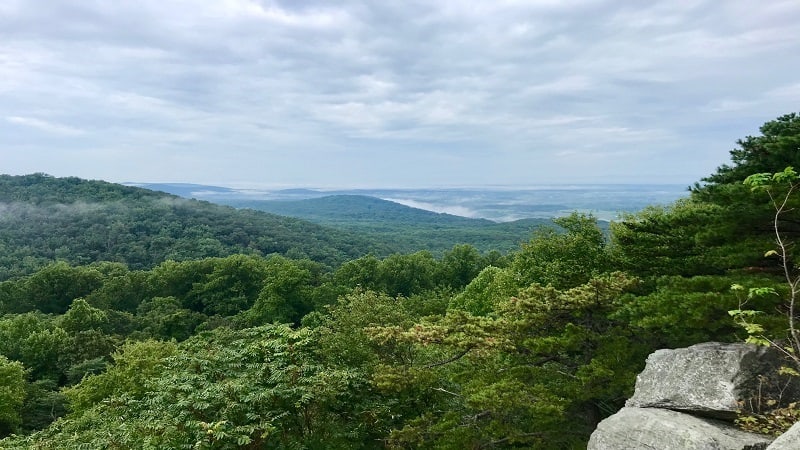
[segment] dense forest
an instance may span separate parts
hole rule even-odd
[[[248,208],[286,216],[304,219],[318,224],[356,233],[391,245],[394,251],[408,253],[421,250],[427,250],[435,254],[440,254],[458,244],[468,243],[481,252],[496,251],[506,253],[515,249],[538,227],[545,224],[552,224],[549,219],[530,218],[498,223],[490,220],[462,217],[449,214],[432,212],[365,195],[339,194],[300,200],[222,200],[228,205],[241,208]]]
[[[276,253],[298,259],[308,258],[332,267],[370,252],[385,256],[394,251],[389,244],[355,234],[319,226],[305,221],[249,210],[241,210],[201,201],[185,199],[164,193],[99,181],[91,181],[74,178],[56,178],[41,174],[23,176],[0,175],[0,280],[27,274],[51,261],[58,260],[80,265],[100,261],[122,262],[132,269],[145,269],[167,260],[178,261],[237,254],[268,255]]]
[[[791,113],[762,125],[761,134],[738,140],[730,161],[692,187],[690,198],[623,217],[605,234],[592,216],[575,214],[533,231],[528,240],[508,254],[482,251],[463,243],[437,255],[428,251],[380,255],[372,243],[311,224],[279,225],[278,218],[97,182],[36,176],[0,178],[1,265],[0,300],[0,424],[0,448],[62,449],[225,448],[273,449],[388,448],[475,449],[502,448],[583,449],[597,422],[622,407],[649,352],[701,342],[787,338],[787,305],[796,294],[787,285],[784,269],[793,277],[800,220],[798,181],[790,167],[800,167],[800,116]],[[61,221],[69,214],[80,214],[79,221]],[[777,228],[783,245],[774,253]]]

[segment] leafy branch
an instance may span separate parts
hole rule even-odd
[[[792,261],[790,251],[793,245],[782,232],[780,227],[782,216],[794,209],[788,206],[793,195],[800,186],[800,175],[791,167],[787,167],[783,171],[772,174],[768,173],[761,173],[750,175],[744,180],[744,184],[751,187],[753,192],[763,192],[767,194],[775,211],[772,222],[773,229],[777,248],[766,252],[765,257],[777,256],[780,262],[784,278],[789,289],[789,296],[787,300],[787,318],[789,331],[788,346],[782,346],[764,336],[764,328],[752,320],[760,312],[753,310],[746,310],[741,308],[747,301],[759,296],[778,294],[772,288],[751,288],[747,295],[747,300],[741,301],[739,309],[728,312],[749,334],[748,342],[774,346],[784,352],[794,363],[796,367],[800,368],[800,339],[795,311],[800,293],[800,274]],[[732,290],[741,292],[745,289],[739,285],[733,285]]]

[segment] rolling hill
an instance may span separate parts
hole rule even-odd
[[[404,252],[411,252],[424,249],[437,253],[448,250],[457,244],[469,244],[484,252],[494,250],[505,252],[519,248],[520,243],[529,239],[533,229],[543,225],[552,225],[551,219],[526,219],[510,222],[499,223],[484,219],[469,218],[415,208],[369,196],[359,195],[331,195],[322,197],[299,200],[251,200],[233,199],[225,200],[225,204],[242,208],[248,208],[298,218],[345,231],[354,232],[388,243]]]
[[[302,219],[321,225],[348,232],[356,233],[363,238],[382,243],[394,251],[408,253],[426,249],[438,255],[458,244],[469,244],[484,252],[493,251],[508,252],[519,248],[520,243],[529,240],[533,231],[540,226],[553,226],[550,218],[531,218],[499,223],[487,219],[471,218],[421,209],[382,199],[372,195],[383,191],[368,191],[369,195],[358,194],[353,191],[338,191],[330,193],[308,189],[288,189],[267,192],[234,190],[225,187],[175,183],[163,183],[157,184],[141,183],[135,185],[150,189],[159,190],[189,198],[202,198],[215,203]],[[607,228],[608,223],[600,222],[601,227]],[[551,205],[536,205],[541,209]]]
[[[126,263],[131,269],[145,269],[168,259],[184,260],[241,253],[266,255],[276,253],[299,258],[308,258],[330,266],[370,253],[385,255],[396,250],[389,246],[353,233],[326,227],[303,220],[183,198],[161,192],[100,181],[90,181],[72,177],[57,178],[42,174],[20,176],[0,175],[0,280],[30,273],[48,262],[61,259],[74,264],[87,264],[97,261],[117,261]]]
[[[364,195],[331,195],[322,197],[291,201],[283,200],[232,200],[225,203],[233,206],[250,208],[287,216],[297,217],[318,222],[335,224],[370,223],[377,222],[392,226],[400,224],[451,226],[476,226],[493,224],[494,222],[484,219],[474,219],[448,214],[434,212],[407,206],[394,202]]]

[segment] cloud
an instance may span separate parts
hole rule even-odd
[[[776,87],[776,88],[770,90],[766,93],[766,97],[771,100],[779,99],[781,100],[795,102],[795,103],[800,102],[800,82],[796,82],[798,83],[793,83]]]
[[[61,124],[35,118],[14,116],[10,116],[5,119],[13,124],[29,127],[49,133],[69,136],[73,136],[83,134],[83,131],[79,129]]]
[[[732,143],[774,117],[796,109],[800,45],[800,4],[792,0],[763,3],[752,0],[657,2],[506,0],[491,2],[356,1],[160,0],[101,2],[4,1],[0,7],[0,114],[13,137],[0,153],[25,151],[46,172],[117,180],[340,185],[362,184],[413,185],[619,180],[695,181],[725,161]],[[48,166],[48,153],[73,144],[76,136],[90,153],[105,152],[114,156]],[[180,161],[181,170],[158,169],[151,160]]]
[[[440,205],[411,199],[395,198],[387,198],[383,199],[406,206],[438,213],[441,213],[471,218],[479,218],[479,213],[466,207],[457,205]]]

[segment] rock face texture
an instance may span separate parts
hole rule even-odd
[[[800,421],[794,425],[786,432],[777,438],[772,444],[767,447],[767,450],[795,450],[800,449]]]
[[[770,445],[772,437],[741,431],[732,425],[739,409],[747,410],[768,399],[799,400],[798,381],[778,375],[777,370],[782,364],[779,352],[773,349],[744,344],[705,343],[682,349],[656,351],[648,357],[645,369],[637,378],[634,395],[618,413],[602,421],[590,438],[588,450],[622,450],[631,449],[674,450],[694,449],[713,450],[800,450],[800,423]]]
[[[659,350],[649,355],[644,371],[637,377],[635,393],[625,406],[661,408],[684,411],[699,415],[729,420],[735,419],[740,408],[746,410],[759,395],[763,398],[778,398],[781,394],[769,390],[782,388],[785,383],[778,380],[770,380],[767,374],[774,374],[782,364],[779,352],[771,348],[744,344],[728,344],[711,342],[674,350]]]
[[[639,450],[652,449],[715,450],[748,450],[765,449],[770,442],[770,438],[742,431],[729,424],[712,419],[702,418],[679,412],[664,409],[625,407],[616,414],[602,421],[592,435],[588,445],[588,449],[603,450]]]

